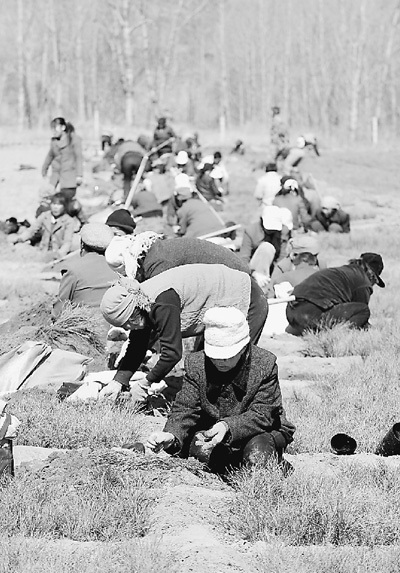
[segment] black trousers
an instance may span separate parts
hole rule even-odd
[[[121,172],[123,175],[123,181],[124,199],[126,199],[129,193],[131,186],[132,180],[137,173],[143,158],[142,154],[138,152],[128,151],[123,156],[121,160]]]
[[[301,300],[297,300],[287,304],[286,316],[293,334],[301,334],[307,329],[315,329],[322,326],[331,326],[337,323],[349,323],[352,327],[360,329],[367,326],[370,315],[370,311],[368,305],[363,303],[353,302],[339,304],[334,306],[328,310],[324,310],[310,302]]]
[[[194,457],[207,466],[209,470],[215,473],[223,474],[232,469],[236,469],[243,465],[250,466],[260,463],[265,464],[272,458],[276,459],[279,464],[282,461],[283,449],[276,441],[271,433],[265,432],[243,441],[233,447],[223,444],[219,444],[210,450],[203,450],[200,446],[196,445],[197,435],[195,435],[190,445],[189,452],[189,456]]]

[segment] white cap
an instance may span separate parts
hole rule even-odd
[[[207,310],[204,316],[203,321],[205,326],[204,335],[204,351],[207,357],[218,359],[227,359],[236,356],[250,341],[249,330],[249,326],[245,316],[241,311],[233,307],[215,307]]]
[[[282,231],[282,215],[281,208],[277,206],[271,205],[273,206],[265,206],[262,211],[262,221],[264,229],[269,230],[273,230]]]
[[[186,151],[182,150],[183,151],[179,151],[176,157],[176,163],[179,165],[184,165],[188,163],[189,157]]]

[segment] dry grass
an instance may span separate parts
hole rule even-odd
[[[98,452],[79,452],[55,458],[40,471],[35,473],[23,472],[0,488],[0,518],[3,534],[8,536],[21,535],[28,537],[66,538],[78,541],[118,541],[144,535],[147,531],[150,523],[150,509],[152,498],[149,489],[149,477],[143,472],[137,470],[135,464],[135,455],[128,456],[121,452]]]
[[[324,327],[317,331],[310,331],[304,334],[303,338],[306,344],[303,352],[305,356],[318,357],[339,357],[357,355],[365,357],[382,347],[384,340],[384,333],[378,329],[373,329],[362,331],[351,329],[348,324],[337,324],[332,327]]]
[[[137,410],[130,401],[119,406],[105,401],[87,404],[83,403],[77,403],[59,402],[55,395],[35,389],[15,393],[11,398],[8,409],[21,420],[17,443],[21,445],[39,446],[53,448],[70,449],[84,447],[94,448],[120,446],[124,443],[138,441],[140,434],[140,428],[143,423],[143,416],[137,414]]]
[[[354,437],[358,444],[358,451],[374,452],[379,441],[399,418],[399,407],[398,398],[400,390],[400,380],[398,374],[400,366],[399,346],[395,352],[388,348],[382,348],[381,352],[377,352],[366,358],[362,366],[353,366],[347,371],[321,377],[314,388],[320,398],[317,402],[311,396],[298,393],[295,397],[287,399],[285,403],[288,418],[295,423],[297,429],[294,443],[289,447],[292,453],[329,451],[331,437],[338,432],[344,432]]]
[[[308,573],[379,573],[384,571],[388,573],[399,573],[400,548],[396,546],[375,548],[365,547],[332,547],[328,546],[292,547],[279,543],[275,543],[259,548],[255,566],[260,572],[279,573],[283,572]]]
[[[400,539],[400,477],[397,471],[391,470],[382,465],[372,469],[353,466],[343,470],[341,476],[309,475],[296,472],[285,479],[276,464],[271,463],[267,468],[257,467],[252,469],[242,470],[232,477],[232,482],[237,491],[229,522],[241,536],[253,542],[259,540],[269,542],[278,540],[289,545],[336,545],[370,546],[399,544]]]
[[[18,536],[8,539],[0,539],[0,573],[80,573],[84,571],[88,573],[175,573],[177,569],[177,563],[173,556],[167,553],[157,540],[152,539],[140,540],[131,540],[117,543],[113,542],[79,543],[62,540],[34,539]]]

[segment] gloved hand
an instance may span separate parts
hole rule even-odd
[[[270,281],[270,278],[266,275],[262,273],[253,270],[252,275],[254,279],[255,279],[257,283],[262,289],[267,287]]]
[[[141,403],[145,402],[149,394],[149,390],[151,383],[145,378],[144,378],[130,382],[130,393],[134,402]]]
[[[154,431],[150,436],[147,441],[146,446],[157,454],[161,449],[169,448],[173,443],[176,437],[172,433],[168,432],[158,431]]]
[[[168,387],[167,383],[163,380],[159,381],[161,382],[156,383],[152,383],[148,391],[148,394],[151,395],[158,394],[160,393]]]
[[[99,399],[107,398],[111,399],[116,400],[122,389],[122,385],[118,382],[115,380],[113,380],[105,386],[101,391],[99,394]]]
[[[208,430],[201,432],[198,436],[200,444],[201,442],[201,435],[205,438],[204,442],[208,442],[209,447],[213,447],[222,442],[226,435],[229,430],[228,425],[224,422],[220,421],[215,424]]]

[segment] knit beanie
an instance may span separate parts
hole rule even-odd
[[[103,296],[100,306],[101,311],[105,320],[114,326],[120,327],[124,326],[131,317],[136,309],[149,311],[151,307],[151,301],[141,289],[139,283],[135,280],[121,278],[119,282],[110,287]]]
[[[110,227],[105,224],[101,223],[88,223],[83,226],[81,230],[81,239],[83,244],[91,248],[101,252],[105,251],[111,242],[114,237],[114,235]]]
[[[127,209],[118,209],[109,215],[106,221],[106,225],[110,227],[115,227],[120,229],[124,231],[128,234],[132,234],[135,228],[136,228],[136,224],[132,217],[130,213]]]
[[[208,357],[218,359],[226,359],[231,358],[240,352],[250,341],[249,330],[249,326],[245,316],[241,311],[233,307],[215,307],[207,310],[204,316],[203,322],[205,326],[204,335],[204,352]]]

